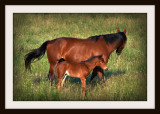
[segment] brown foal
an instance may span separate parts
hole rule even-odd
[[[86,84],[86,79],[92,70],[97,66],[101,67],[103,70],[107,70],[108,68],[102,57],[102,55],[97,55],[99,56],[94,56],[85,61],[83,61],[79,63],[64,61],[56,64],[54,68],[54,75],[57,77],[58,81],[57,79],[57,84],[56,86],[58,90],[61,86],[62,88],[66,77],[69,76],[79,78],[81,79],[81,96],[83,100],[85,96]]]

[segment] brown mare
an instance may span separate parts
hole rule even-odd
[[[104,70],[108,70],[108,68],[104,61],[102,57],[102,55],[97,55],[99,56],[94,56],[85,61],[79,63],[64,61],[56,64],[54,68],[54,76],[58,79],[57,82],[57,86],[56,84],[57,89],[58,89],[63,86],[66,76],[69,76],[79,78],[81,79],[81,96],[83,100],[85,96],[86,84],[86,79],[91,71],[97,66],[98,66]]]
[[[48,76],[52,77],[51,78],[51,83],[53,80],[53,76],[54,72],[53,68],[57,62],[63,60],[75,62],[79,62],[84,61],[88,59],[93,56],[100,55],[102,54],[102,58],[103,58],[105,63],[107,63],[110,55],[115,49],[118,56],[119,55],[120,55],[126,43],[127,39],[126,34],[126,30],[123,31],[125,32],[120,32],[119,28],[117,31],[117,33],[109,34],[104,35],[92,36],[86,39],[71,38],[65,37],[59,38],[49,41],[44,42],[39,48],[33,50],[25,56],[25,65],[26,69],[30,69],[30,66],[32,62],[36,59],[40,60],[43,56],[45,53],[46,50],[47,52],[48,60],[50,64],[50,68]],[[99,67],[95,67],[92,74],[91,79],[91,84],[92,84],[94,77],[98,74],[99,77],[101,81],[104,81],[104,74],[103,69]]]

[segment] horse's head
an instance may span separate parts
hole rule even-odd
[[[126,30],[125,28],[124,32],[120,32],[119,28],[117,31],[117,32],[121,34],[122,38],[122,40],[120,44],[116,50],[117,55],[120,55],[125,46],[127,40],[126,35]]]
[[[98,62],[96,63],[97,65],[95,66],[100,66],[103,70],[107,71],[108,69],[108,67],[104,61],[104,58],[103,60],[102,55],[99,55],[98,58]]]
[[[127,42],[124,42],[120,45],[121,46],[116,49],[116,53],[117,55],[121,55],[123,48],[124,50],[125,44]]]

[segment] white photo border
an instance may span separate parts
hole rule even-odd
[[[5,109],[155,109],[155,5],[5,5]],[[13,13],[147,13],[147,101],[13,101]]]

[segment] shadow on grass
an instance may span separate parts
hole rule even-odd
[[[124,72],[126,71],[118,70],[109,70],[105,72],[104,71],[105,81],[112,76],[118,76],[126,73]],[[100,83],[100,80],[98,76],[97,76],[95,80],[94,78],[94,86],[95,86]],[[90,77],[88,82],[86,83],[89,84],[90,84],[91,73],[90,76],[88,77]],[[102,86],[104,85],[102,84],[101,82]]]
[[[125,71],[123,70],[109,70],[106,72],[104,72],[105,77],[108,78],[112,76],[116,76],[120,75],[125,74]]]
[[[123,74],[125,74],[125,71],[119,70],[109,70],[106,72],[104,72],[104,75],[106,79],[112,76],[117,76]],[[48,78],[45,74],[44,76],[39,76],[35,79],[33,81],[34,83],[39,84],[42,82],[46,82],[50,80]],[[70,83],[77,83],[81,84],[81,82],[80,78],[78,78],[67,76],[66,81]],[[86,79],[86,84],[90,84],[90,80],[92,75],[92,71],[90,74]],[[96,81],[97,82],[98,81],[99,82],[100,81],[97,75],[95,82]],[[53,81],[55,82],[57,80],[54,79]]]

